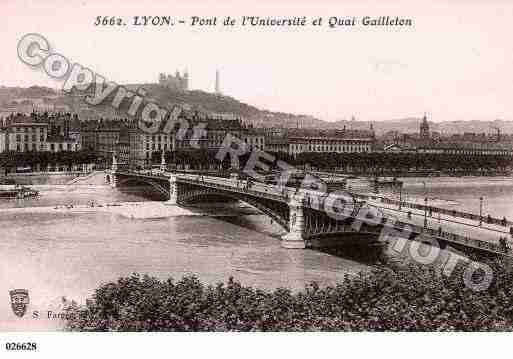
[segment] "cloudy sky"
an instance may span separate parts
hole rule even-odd
[[[362,120],[382,120],[416,116],[427,112],[433,121],[454,120],[488,120],[497,118],[513,120],[513,40],[513,4],[510,0],[390,1],[351,0],[347,1],[310,0],[209,1],[119,0],[53,0],[1,0],[0,40],[2,45],[0,68],[0,86],[29,86],[34,84],[59,87],[62,83],[52,81],[41,71],[31,69],[16,57],[17,42],[26,33],[40,33],[49,40],[54,51],[91,68],[118,83],[156,82],[159,72],[173,72],[177,69],[189,69],[191,88],[213,91],[216,67],[221,70],[221,86],[224,93],[261,108],[290,112],[311,114],[329,120],[356,117]],[[95,18],[100,15],[119,16],[128,21],[135,15],[166,15],[188,19],[192,16],[289,16],[328,17],[399,16],[413,19],[414,26],[402,28],[330,28],[326,26],[297,29],[270,29],[178,26],[172,27],[94,27]]]

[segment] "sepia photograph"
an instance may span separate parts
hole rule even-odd
[[[178,345],[173,348],[152,348],[157,355],[239,357],[248,350],[258,357],[333,355],[345,346],[348,356],[364,355],[368,349],[349,349],[351,345],[374,347],[371,356],[400,356],[386,339],[417,346],[436,342],[470,352],[450,354],[469,357],[488,347],[480,338],[508,340],[513,327],[513,48],[513,3],[503,0],[336,1],[324,0],[199,1],[159,0],[2,0],[0,87],[0,294],[0,352],[38,352],[44,357],[56,357],[62,343],[75,350],[111,350],[123,357],[141,357],[143,343]]]

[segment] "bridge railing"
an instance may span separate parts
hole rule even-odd
[[[409,226],[414,232],[428,234],[429,236],[464,245],[472,247],[491,251],[502,254],[510,253],[510,249],[500,244],[461,235],[439,229],[427,228],[407,222],[399,221],[394,221],[394,227],[398,229],[404,228],[405,226]],[[319,194],[317,199],[318,203],[316,204],[321,208],[326,208],[325,202],[328,197],[327,193],[323,196]],[[356,201],[354,202],[355,210],[352,212],[357,214],[363,203]],[[360,198],[369,196],[356,195],[355,197]],[[386,222],[386,218],[383,219],[382,225]],[[308,207],[309,203],[304,203]],[[314,209],[318,208],[313,207]]]
[[[508,227],[508,226],[513,227],[513,222],[509,221],[506,219],[501,219],[489,216],[480,216],[476,214],[454,210],[408,202],[401,201],[394,199],[384,197],[370,194],[352,193],[355,197],[365,199],[370,199],[382,202],[383,203],[395,205],[407,208],[415,209],[423,211],[428,211],[431,213],[439,213],[444,215],[478,221],[482,221],[485,223]],[[137,174],[142,176],[160,179],[170,177],[165,173],[152,171],[148,172],[136,172]],[[314,191],[308,191],[311,197],[317,197],[317,203],[327,197],[327,193],[317,193]],[[178,175],[182,178],[187,177],[192,178],[200,175],[184,174],[186,173]],[[287,198],[291,195],[286,191],[281,197]],[[123,171],[117,171],[120,173],[130,175],[130,173]],[[230,188],[237,188],[234,186]]]
[[[485,223],[497,225],[505,227],[513,226],[513,222],[503,219],[496,218],[488,215],[486,216],[480,216],[476,214],[454,210],[431,206],[408,202],[401,201],[394,199],[373,195],[366,194],[355,194],[355,196],[366,199],[371,199],[382,202],[382,203],[391,204],[407,208],[415,209],[424,211],[425,209],[431,213],[438,213],[443,214],[449,216],[456,217],[478,221],[482,220]]]
[[[464,236],[454,233],[428,227],[426,228],[406,222],[396,221],[396,225],[401,227],[408,226],[412,228],[418,233],[425,233],[433,237],[443,239],[447,241],[456,243],[481,249],[484,249],[499,253],[506,253],[510,251],[508,249],[498,244],[473,238],[468,236]],[[287,196],[281,196],[258,191],[254,191],[250,189],[243,189],[242,192],[240,187],[224,185],[212,182],[203,182],[196,180],[189,179],[189,182],[197,184],[198,183],[207,183],[215,188],[231,190],[236,189],[238,192],[252,194],[256,196],[261,196],[263,195],[269,198],[282,201],[286,200]],[[313,191],[311,193],[307,192],[303,200],[303,205],[314,209],[325,208],[325,202],[329,195],[325,193],[320,193]],[[308,203],[308,195],[317,195],[315,206],[311,205],[314,203]],[[361,202],[357,202],[356,206],[356,210],[361,207]]]
[[[205,180],[200,178],[187,178],[183,176],[179,176],[178,179],[183,182],[186,182],[192,184],[199,184],[213,188],[219,189],[227,191],[236,192],[243,194],[249,194],[253,195],[257,197],[265,197],[274,200],[282,202],[287,202],[287,197],[282,195],[275,194],[267,192],[253,190],[247,187],[242,187],[222,184],[212,181]]]
[[[456,234],[439,229],[427,228],[410,223],[401,221],[394,221],[393,227],[399,229],[408,226],[417,233],[424,233],[436,238],[480,249],[491,251],[496,253],[505,254],[510,253],[510,249],[503,245]],[[280,194],[275,194],[264,191],[253,190],[249,187],[236,185],[222,184],[197,175],[192,175],[184,174],[176,177],[179,181],[191,184],[206,186],[226,191],[252,195],[256,197],[262,197],[281,202],[287,203],[289,198],[292,194],[288,191],[285,191]],[[312,191],[302,192],[303,198],[303,205],[308,208],[319,210],[324,208],[329,194],[322,192]],[[383,197],[358,194],[354,194],[355,196],[355,209],[352,214],[357,213],[363,202],[358,202],[356,198],[373,199],[381,200],[386,203],[392,203],[391,200]],[[170,176],[157,176],[143,173],[137,175],[142,175],[146,177],[161,179],[166,179]],[[410,204],[417,207],[411,208],[424,209],[416,204]],[[134,173],[126,173],[122,172],[119,174],[132,175]],[[316,198],[312,200],[309,198]]]
[[[476,239],[468,236],[464,236],[450,232],[444,231],[440,229],[426,228],[420,226],[405,222],[397,221],[399,222],[395,222],[402,228],[406,226],[410,226],[415,232],[420,234],[425,233],[432,237],[463,245],[486,250],[502,254],[510,254],[510,249],[497,243]]]

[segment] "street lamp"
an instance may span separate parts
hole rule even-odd
[[[167,166],[165,158],[165,152],[163,149],[161,152],[161,162],[160,169],[163,173],[164,172],[167,170]]]
[[[424,202],[425,202],[425,206],[424,221],[424,228],[427,228],[427,207],[428,199],[429,198],[425,197]]]
[[[482,215],[483,203],[483,199],[482,195],[479,199],[480,201],[479,218],[479,226],[483,225],[482,224]]]
[[[402,208],[402,184],[400,185],[399,200],[399,208],[397,209],[401,210]]]

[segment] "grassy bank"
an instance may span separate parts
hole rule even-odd
[[[177,281],[171,279],[163,281],[147,276],[132,275],[101,286],[84,308],[71,307],[72,319],[67,322],[68,330],[115,331],[371,331],[480,331],[509,330],[513,329],[513,280],[505,265],[494,262],[495,277],[489,290],[477,292],[465,287],[458,273],[448,278],[437,273],[432,268],[416,265],[380,267],[369,273],[354,277],[346,276],[343,281],[334,286],[320,287],[313,282],[297,294],[285,289],[267,291],[245,286],[230,278],[226,283],[208,286],[195,277],[185,277]]]

